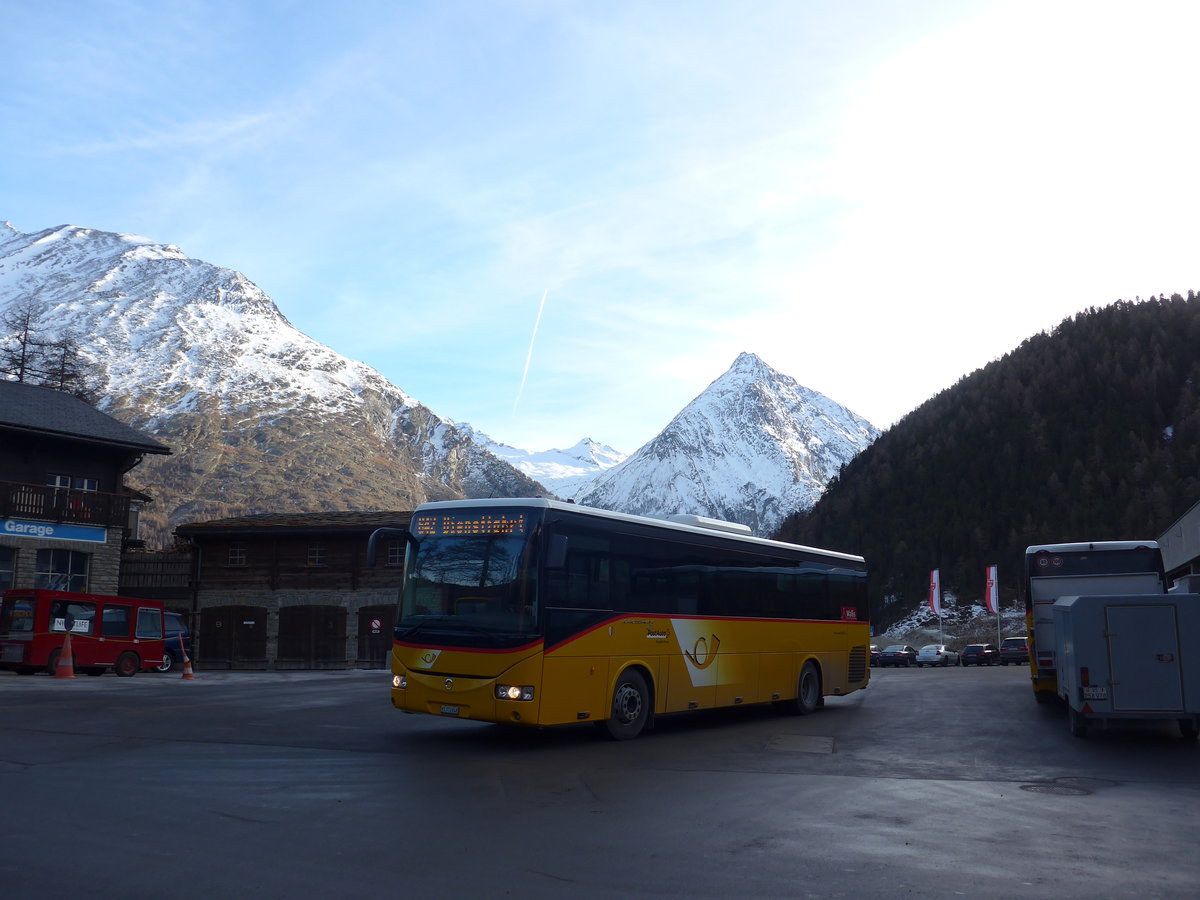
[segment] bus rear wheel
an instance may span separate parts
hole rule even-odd
[[[136,654],[127,651],[121,654],[117,659],[114,667],[117,675],[123,677],[131,677],[140,669],[140,661]]]
[[[644,677],[635,669],[628,669],[619,676],[614,690],[609,718],[605,721],[606,730],[609,736],[616,740],[627,740],[638,736],[644,728],[650,713],[650,702],[648,688]]]
[[[816,711],[822,704],[822,691],[820,675],[816,665],[810,660],[803,665],[799,679],[796,706],[796,712],[800,715],[807,715]]]
[[[776,701],[775,706],[783,713],[795,715],[807,715],[814,712],[823,705],[822,689],[819,669],[814,662],[809,660],[802,667],[797,686],[797,696],[793,699]]]

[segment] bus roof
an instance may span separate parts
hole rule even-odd
[[[1029,546],[1026,551],[1026,556],[1041,552],[1049,552],[1053,553],[1099,551],[1143,549],[1159,549],[1157,541],[1149,540],[1147,541],[1108,541],[1050,544]]]
[[[664,519],[620,513],[568,502],[539,498],[489,498],[476,500],[439,501],[422,504],[415,509],[414,514],[441,509],[524,507],[558,510],[593,517],[653,526],[664,529],[724,538],[733,542],[755,544],[768,547],[805,550],[834,558],[866,564],[862,556],[773,540],[711,527],[705,527]]]

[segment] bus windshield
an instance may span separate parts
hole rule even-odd
[[[538,632],[538,614],[529,547],[537,516],[533,509],[490,509],[483,512],[435,511],[415,516],[410,529],[417,542],[409,557],[408,568],[395,631],[398,640],[454,634],[525,638]]]

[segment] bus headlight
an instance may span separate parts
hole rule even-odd
[[[394,689],[407,689],[407,675],[393,675],[392,684]]]
[[[534,686],[522,686],[497,684],[495,693],[496,699],[502,700],[521,701],[532,701],[534,697]]]

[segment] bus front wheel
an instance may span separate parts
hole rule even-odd
[[[627,740],[636,737],[644,728],[650,713],[650,701],[648,689],[645,679],[637,669],[628,669],[620,675],[614,690],[609,718],[605,722],[608,735],[615,740]]]

